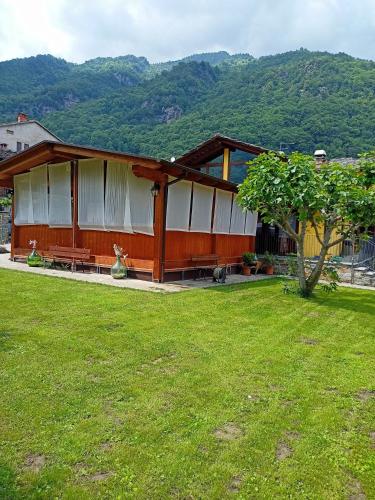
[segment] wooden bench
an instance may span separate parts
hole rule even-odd
[[[72,271],[76,269],[77,263],[83,265],[85,264],[92,265],[94,264],[89,262],[91,253],[90,249],[55,246],[50,246],[49,249],[50,258],[46,258],[45,260],[51,260],[53,263],[58,262],[65,263],[69,263]]]
[[[218,255],[214,254],[207,255],[191,255],[191,261],[197,264],[192,268],[199,274],[193,279],[205,279],[207,276],[207,271],[215,269],[218,265]]]

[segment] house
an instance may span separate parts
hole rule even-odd
[[[35,120],[29,120],[27,115],[24,113],[19,113],[15,122],[0,124],[0,161],[4,160],[9,157],[38,143],[45,140],[57,141],[61,140],[40,123]],[[5,197],[9,191],[5,188],[0,187],[0,197]]]
[[[0,160],[10,156],[38,143],[45,140],[56,141],[60,142],[60,139],[56,136],[40,123],[35,120],[29,120],[27,115],[23,113],[19,113],[15,122],[0,124]]]
[[[194,276],[197,269],[219,264],[226,265],[234,271],[239,269],[244,251],[255,251],[256,213],[242,211],[236,202],[237,184],[228,180],[230,176],[228,158],[238,145],[218,136],[176,161],[166,161],[148,157],[50,141],[44,141],[0,162],[0,186],[14,189],[13,227],[11,257],[24,259],[30,252],[29,241],[36,239],[40,253],[48,256],[56,246],[72,249],[90,249],[89,267],[109,266],[114,262],[113,245],[119,244],[128,255],[129,276],[160,282]],[[210,162],[216,155],[223,156],[223,178],[213,177]],[[263,150],[254,146],[247,154],[258,154]]]

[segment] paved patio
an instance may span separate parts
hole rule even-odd
[[[146,291],[168,293],[186,291],[198,288],[219,287],[224,285],[210,281],[212,279],[198,280],[185,280],[176,282],[164,283],[155,283],[147,281],[135,279],[131,279],[115,280],[109,275],[93,273],[73,272],[63,270],[59,270],[39,268],[33,268],[24,263],[10,261],[10,253],[0,254],[0,268],[42,275],[105,285],[123,288]],[[272,278],[272,276],[261,275],[249,277],[237,274],[227,276],[226,285],[257,281]]]

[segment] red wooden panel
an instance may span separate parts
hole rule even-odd
[[[92,255],[105,256],[114,257],[113,244],[116,243],[122,247],[125,253],[129,254],[129,258],[151,260],[153,259],[153,236],[138,234],[130,234],[118,232],[95,231],[79,230],[77,234],[77,240],[76,244],[78,248],[85,248],[90,250]],[[14,226],[14,248],[29,248],[29,240],[36,239],[38,242],[37,248],[41,250],[48,250],[50,246],[72,247],[72,228],[50,228],[47,226],[32,225],[28,226]]]
[[[36,239],[38,243],[37,248],[41,250],[48,250],[49,246],[56,245],[70,247],[72,246],[72,230],[68,228],[50,228],[44,225],[29,225],[25,226],[13,226],[14,234],[14,248],[18,247],[23,248],[29,248],[29,241]]]
[[[90,249],[92,254],[100,256],[114,256],[113,245],[114,243],[118,244],[130,258],[139,259],[153,259],[153,253],[154,247],[153,243],[154,237],[149,235],[139,234],[131,234],[119,232],[93,231],[83,230],[79,230],[77,236],[77,246]]]

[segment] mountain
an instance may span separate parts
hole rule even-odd
[[[375,148],[375,63],[354,58],[344,54],[333,54],[301,50],[256,59],[247,54],[231,55],[225,52],[192,55],[182,60],[150,65],[145,57],[125,56],[114,58],[97,58],[81,64],[74,64],[49,56],[20,59],[0,63],[0,121],[12,119],[21,110],[40,120],[58,136],[69,142],[146,154],[167,158],[178,155],[217,132],[277,150],[281,143],[289,145],[289,149],[311,153],[318,148],[325,148],[330,156],[354,156],[359,152]]]

